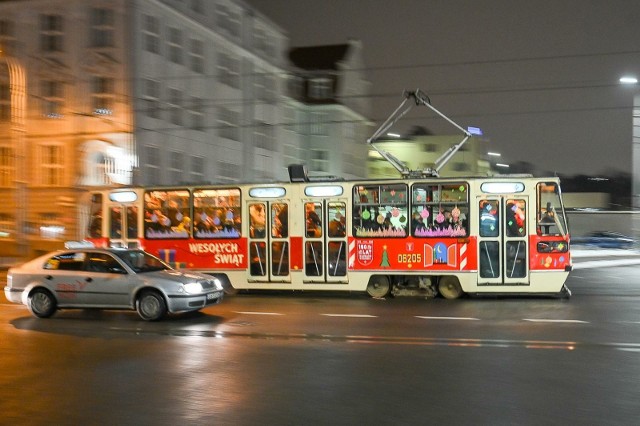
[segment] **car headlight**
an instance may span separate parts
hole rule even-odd
[[[203,288],[201,284],[196,282],[192,283],[184,284],[184,288],[187,293],[194,294],[198,294],[203,292]]]
[[[217,278],[214,278],[213,283],[214,281],[215,289],[218,290],[223,290],[223,286],[221,281]]]

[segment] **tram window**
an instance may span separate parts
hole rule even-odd
[[[417,237],[463,237],[468,235],[468,218],[469,214],[468,187],[466,182],[446,184],[415,184],[412,188],[411,226],[412,234]]]
[[[272,238],[288,238],[288,205],[285,203],[271,203],[271,208]]]
[[[102,232],[103,220],[102,216],[103,200],[103,194],[92,194],[90,212],[89,233],[89,237],[94,238],[98,238],[102,237]]]
[[[322,204],[317,202],[309,202],[305,204],[305,216],[306,238],[318,238],[322,237]]]
[[[521,237],[526,235],[526,205],[525,200],[519,199],[507,199],[505,206],[505,213],[506,233],[507,237]]]
[[[266,238],[266,207],[265,203],[253,203],[249,205],[250,233],[250,238]]]
[[[287,241],[273,241],[272,244],[272,250],[271,254],[272,260],[272,272],[271,272],[273,276],[287,276],[289,273],[289,246]]]
[[[266,255],[266,246],[264,242],[259,241],[257,242],[250,242],[250,274],[253,276],[264,276],[267,274]]]
[[[328,205],[328,218],[329,222],[328,231],[328,236],[331,238],[341,238],[346,236],[346,216],[345,218],[346,207],[345,203],[339,202],[329,202]]]
[[[408,207],[407,186],[403,184],[359,185],[354,186],[352,217],[354,235],[358,237],[407,237],[407,221]]]
[[[109,237],[112,239],[118,239],[122,238],[122,216],[120,207],[113,207],[109,209],[110,223],[110,228]]]
[[[152,190],[145,192],[144,197],[145,208],[144,227],[144,234],[146,238],[153,239],[178,239],[189,238],[191,231],[190,202],[190,193],[186,190]]]
[[[307,276],[323,276],[323,265],[322,246],[322,242],[318,241],[307,241],[305,244],[305,268]]]
[[[194,237],[198,239],[221,238],[239,238],[241,234],[241,207],[240,190],[236,188],[224,188],[220,189],[198,189],[193,191],[193,209],[194,213],[193,224]]]
[[[500,225],[499,220],[500,216],[499,205],[499,200],[481,200],[479,203],[479,219],[480,237],[496,237],[499,235]]]
[[[328,274],[331,276],[346,276],[346,241],[333,241],[328,244],[328,250],[327,254],[329,262],[328,269]]]
[[[479,258],[480,262],[480,276],[483,278],[498,278],[500,275],[499,246],[498,241],[480,241],[480,248]]]
[[[566,221],[564,216],[564,212],[562,207],[559,186],[553,181],[548,183],[539,183],[537,186],[538,207],[537,218],[537,235],[566,235],[567,231]]]
[[[127,214],[127,238],[134,239],[138,237],[138,207],[134,206],[129,206],[126,208]]]

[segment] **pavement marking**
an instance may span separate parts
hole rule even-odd
[[[465,317],[444,317],[424,316],[415,316],[415,318],[423,319],[444,320],[458,320],[473,321],[477,321],[481,320],[479,318]]]
[[[590,323],[588,321],[576,320],[551,319],[523,319],[523,321],[533,322],[552,323],[581,323],[586,324]]]
[[[377,316],[364,314],[321,314],[322,316],[335,317],[341,317],[360,318],[377,318]]]
[[[285,315],[281,313],[269,312],[265,312],[247,311],[234,311],[235,313],[249,315],[263,315],[280,316]]]

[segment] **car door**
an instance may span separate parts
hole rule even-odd
[[[83,299],[86,306],[97,307],[131,307],[131,296],[134,286],[135,274],[129,274],[126,269],[119,260],[109,253],[105,252],[89,252],[85,261],[84,268],[84,278]]]

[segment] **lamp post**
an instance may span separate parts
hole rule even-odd
[[[632,195],[631,201],[633,210],[632,231],[634,237],[640,236],[640,146],[640,93],[636,89],[633,95],[632,120]],[[637,87],[638,81],[637,77],[633,76],[623,76],[618,80],[622,84]]]

